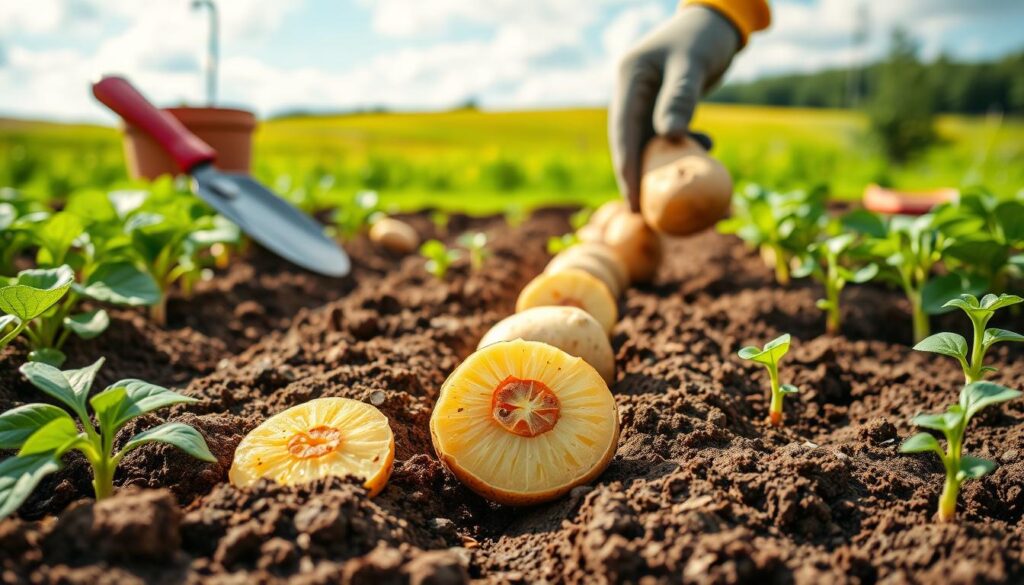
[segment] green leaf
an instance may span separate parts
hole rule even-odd
[[[814,257],[810,254],[807,254],[801,257],[799,265],[791,271],[791,276],[795,278],[803,278],[811,275],[820,272],[820,268]]]
[[[961,391],[959,405],[966,414],[967,419],[971,418],[978,412],[988,406],[1020,397],[1022,393],[992,382],[980,381],[966,385]]]
[[[841,219],[842,225],[846,228],[874,238],[885,238],[887,231],[885,223],[879,215],[863,209],[858,209],[845,214]]]
[[[50,265],[64,262],[64,258],[73,243],[84,231],[84,227],[80,219],[71,213],[59,212],[54,214],[34,231],[34,237],[40,243],[39,264],[44,265]]]
[[[1002,231],[1007,242],[1014,245],[1024,242],[1024,202],[1017,200],[1001,201],[996,207],[994,212],[994,216]]]
[[[61,351],[55,348],[38,348],[28,353],[28,361],[49,365],[58,368],[63,365],[66,359],[66,355]]]
[[[983,344],[986,348],[995,343],[1004,342],[1020,342],[1024,341],[1024,336],[1015,332],[997,328],[987,328],[984,333]]]
[[[73,420],[68,416],[53,419],[41,427],[24,442],[18,454],[19,457],[44,453],[52,452],[59,456],[63,454],[74,443],[82,436],[79,432]]]
[[[960,479],[978,479],[993,471],[997,466],[995,462],[982,458],[966,455],[962,455],[960,462],[960,467],[958,475]]]
[[[116,430],[129,420],[143,414],[176,404],[197,402],[197,399],[183,395],[160,386],[139,380],[127,379],[111,385],[108,389],[94,397],[91,403],[99,414],[96,400],[111,392],[123,389],[125,394],[117,401],[118,407],[107,414],[108,422],[112,429]],[[105,396],[102,401],[109,400]]]
[[[0,414],[0,449],[19,449],[32,434],[50,422],[60,418],[66,418],[70,421],[70,417],[63,409],[49,404],[37,403],[24,405],[6,411]]]
[[[953,413],[948,412],[941,414],[923,414],[915,416],[911,421],[915,426],[946,432],[954,428],[960,420],[961,415],[959,412]]]
[[[0,288],[0,311],[16,316],[24,322],[31,321],[49,309],[65,295],[73,280],[75,274],[65,265],[57,268],[25,270],[18,274],[17,284]]]
[[[754,346],[745,347],[738,351],[738,355],[743,359],[751,360],[765,365],[776,364],[788,351],[790,346],[791,338],[790,334],[785,334],[769,342],[761,349]]]
[[[780,394],[795,394],[799,392],[799,388],[792,384],[782,384],[780,387]]]
[[[916,434],[904,441],[900,448],[900,452],[907,453],[935,452],[943,457],[943,452],[941,447],[936,438],[930,434],[925,432],[921,432]]]
[[[122,454],[147,443],[158,442],[169,444],[178,448],[198,459],[209,462],[216,462],[217,460],[210,451],[203,436],[194,428],[183,423],[168,422],[143,432],[129,440],[121,450]]]
[[[63,322],[64,327],[72,331],[79,337],[87,340],[95,338],[106,330],[110,323],[109,317],[105,310],[101,309],[95,309],[88,312],[66,317]]]
[[[968,344],[964,337],[958,334],[947,332],[943,332],[932,335],[917,343],[913,348],[915,350],[936,353],[956,358],[961,361],[965,360],[968,354]]]
[[[44,477],[59,470],[61,466],[59,457],[51,452],[27,457],[10,457],[0,462],[0,519],[5,518],[17,510]]]
[[[877,276],[879,269],[876,264],[872,263],[864,266],[852,273],[846,280],[852,283],[858,284],[867,282],[873,279]]]
[[[95,413],[104,437],[113,437],[118,429],[118,425],[119,413],[126,394],[126,389],[122,387],[110,387],[92,397],[89,401]]]
[[[55,367],[44,363],[30,362],[21,366],[19,370],[37,389],[62,402],[82,418],[86,419],[85,400],[85,394],[79,394],[73,388],[65,374]]]
[[[980,302],[981,308],[986,310],[993,311],[1009,306],[1024,302],[1024,298],[1016,295],[1006,294],[1001,294],[997,296],[993,294],[987,294]]]
[[[86,367],[78,369],[68,370],[62,372],[71,387],[77,395],[81,396],[84,404],[84,397],[88,395],[97,373],[104,363],[105,358],[99,358],[96,362]]]
[[[950,304],[960,295],[966,293],[982,293],[988,284],[978,278],[973,276],[955,273],[951,273],[941,276],[935,277],[927,281],[922,289],[922,308],[929,314],[937,314],[945,312],[949,307],[957,305]]]
[[[82,294],[98,301],[131,306],[152,305],[160,300],[162,293],[157,283],[151,275],[141,270],[129,262],[102,263],[88,278],[81,290]]]

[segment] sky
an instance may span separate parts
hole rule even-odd
[[[221,54],[218,105],[250,107],[263,116],[294,110],[336,111],[379,106],[413,110],[445,109],[473,100],[486,109],[519,109],[608,104],[617,59],[641,36],[676,11],[676,0],[219,0]],[[205,98],[203,78],[208,15],[185,0],[0,0],[0,116],[113,123],[114,117],[92,99],[88,84],[102,73],[123,73],[159,105],[202,104]],[[756,35],[734,61],[725,81],[742,81],[776,73],[813,70],[873,60],[885,52],[890,29],[900,24],[920,41],[924,58],[944,52],[960,59],[978,60],[1024,49],[1024,0],[773,0],[773,27]],[[865,42],[854,46],[860,4],[869,24]]]

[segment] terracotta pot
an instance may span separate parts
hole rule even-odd
[[[935,205],[956,200],[959,196],[959,191],[954,188],[943,188],[930,191],[910,192],[894,190],[882,187],[876,184],[870,184],[865,190],[863,197],[863,203],[866,209],[879,213],[890,214],[921,215],[930,211]]]
[[[243,110],[220,108],[193,108],[183,107],[165,109],[217,152],[215,165],[222,170],[248,173],[250,169],[253,132],[256,126],[256,119],[253,113]],[[163,174],[180,174],[181,171],[165,151],[151,138],[134,127],[126,124],[123,129],[125,154],[129,175],[133,178],[153,179]]]

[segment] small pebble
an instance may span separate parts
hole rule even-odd
[[[384,403],[385,399],[385,393],[380,390],[374,390],[370,395],[369,400],[370,404],[374,406],[379,406]]]

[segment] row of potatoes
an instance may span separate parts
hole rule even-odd
[[[618,298],[631,284],[649,282],[655,278],[663,258],[663,235],[685,235],[707,227],[725,215],[732,187],[727,172],[697,146],[656,141],[648,151],[649,167],[642,186],[641,213],[633,213],[623,201],[605,203],[576,234],[580,242],[552,258],[544,272],[530,281],[517,296],[516,313],[495,324],[481,339],[476,350],[445,382],[429,423],[435,450],[442,463],[468,487],[492,501],[509,505],[528,505],[552,500],[596,478],[609,465],[616,450],[620,430],[616,403],[610,389],[616,378],[614,353],[609,338],[618,319]],[[696,198],[693,186],[715,187]],[[661,217],[666,213],[682,214],[682,219]]]
[[[662,259],[662,235],[682,235],[709,226],[727,211],[731,184],[724,169],[692,143],[673,144],[657,140],[649,146],[641,199],[642,214],[633,213],[623,202],[611,202],[599,208],[577,235],[582,242],[553,257],[544,272],[525,286],[517,300],[516,313],[493,326],[481,339],[476,350],[451,374],[441,388],[429,423],[434,449],[440,461],[466,486],[493,502],[510,505],[530,505],[558,498],[577,486],[594,480],[610,463],[619,442],[619,420],[616,403],[609,388],[615,380],[615,360],[609,337],[618,318],[617,298],[632,284],[653,280]],[[371,404],[345,398],[325,397],[294,406],[267,419],[243,439],[236,450],[229,478],[236,487],[252,486],[265,477],[289,486],[331,476],[361,477],[370,497],[384,489],[392,469],[395,451],[394,436],[387,417]],[[374,239],[389,249],[411,251],[419,238],[410,226],[396,220],[378,225]],[[682,218],[661,217],[659,213],[683,214]]]

